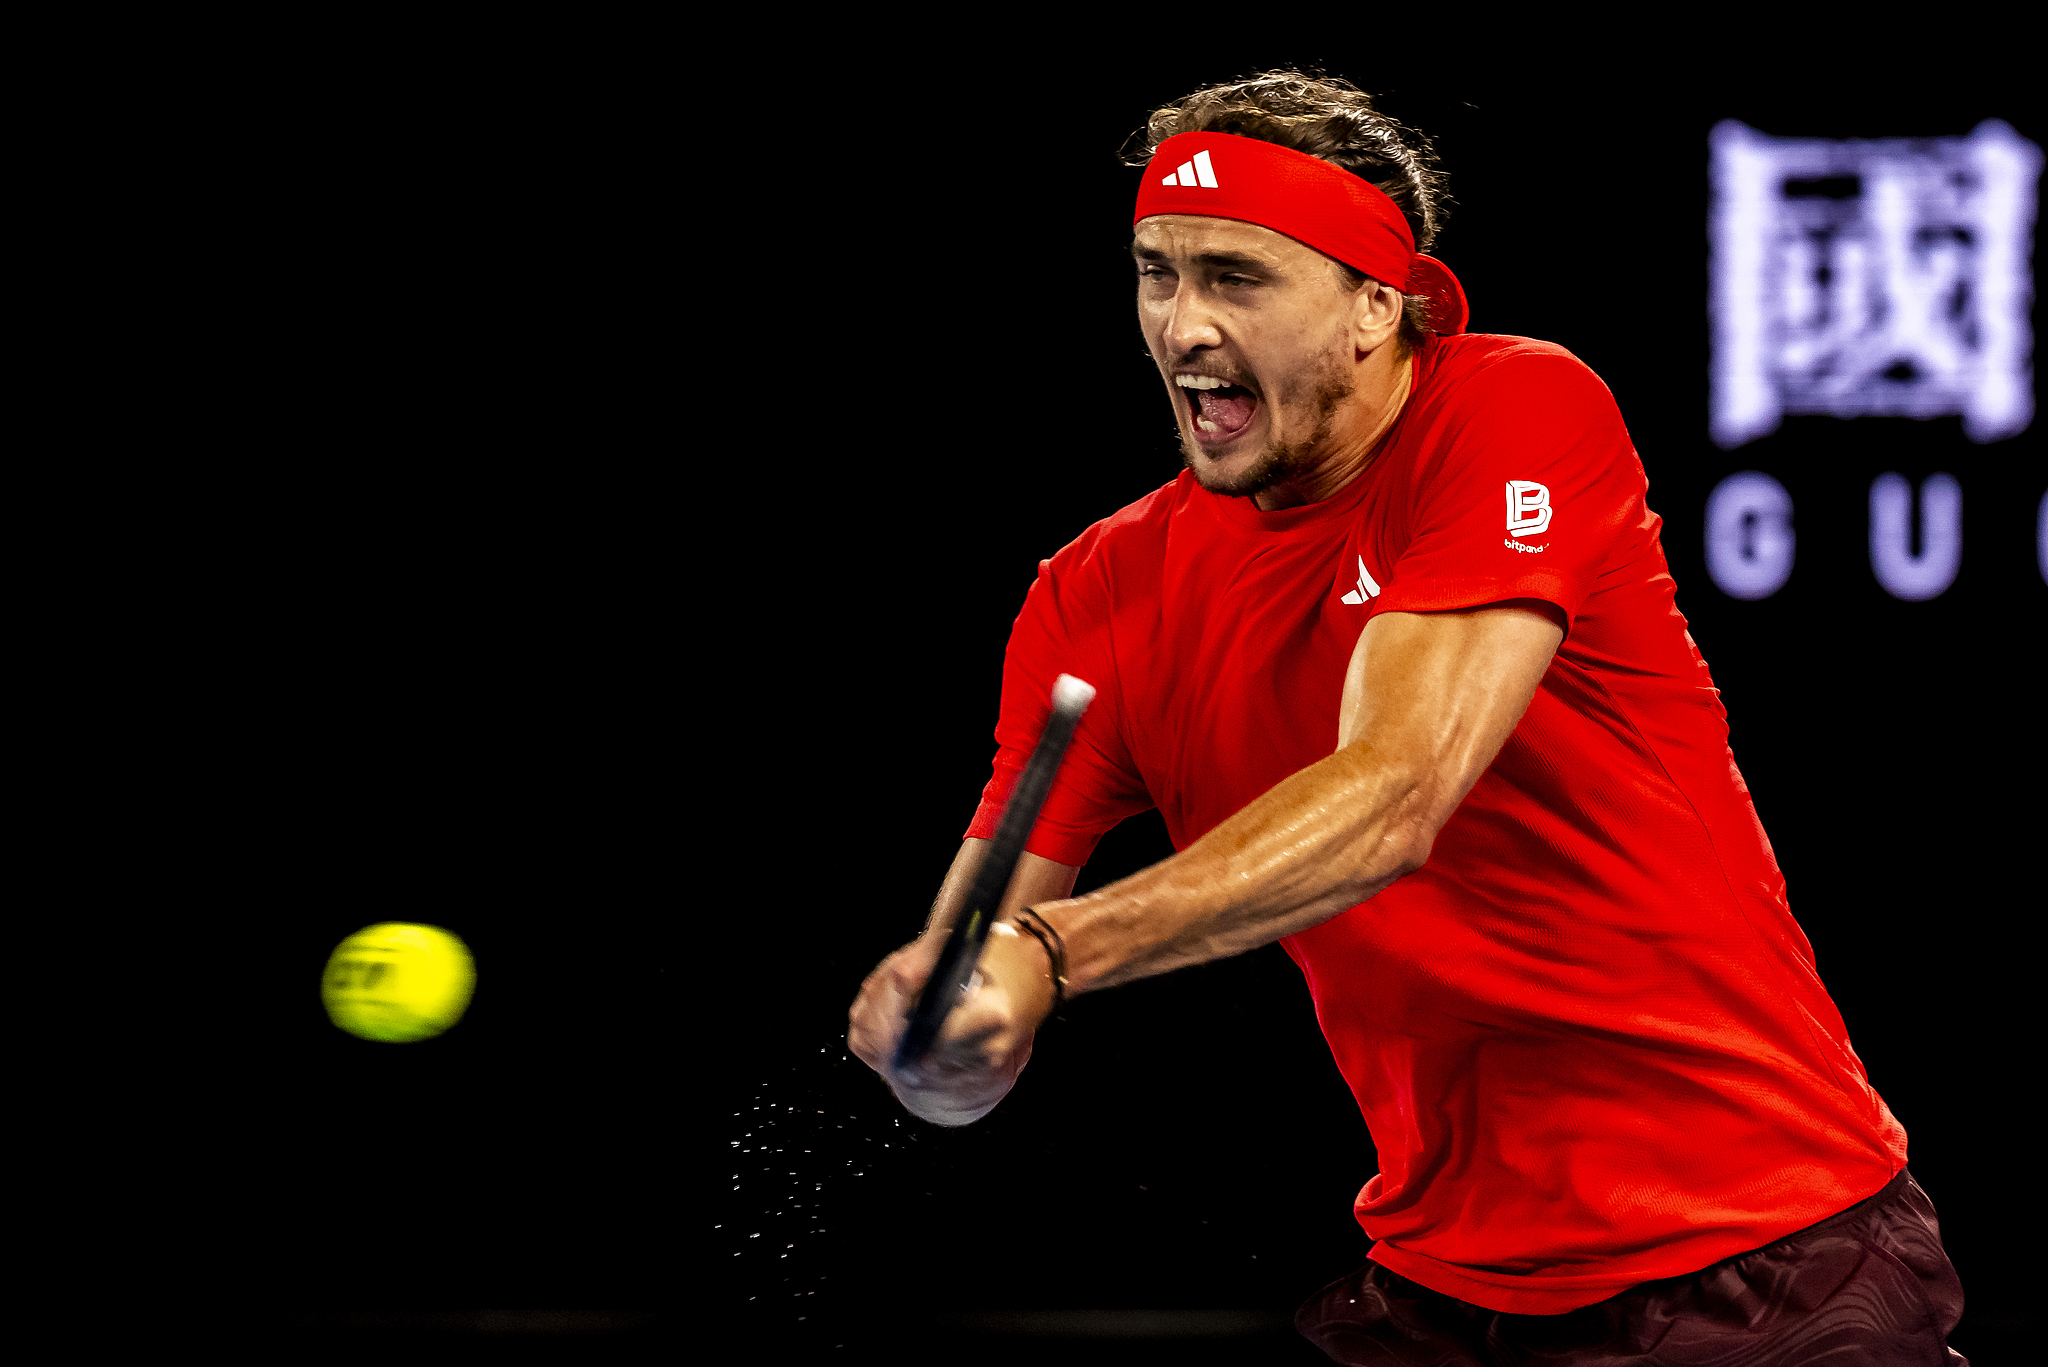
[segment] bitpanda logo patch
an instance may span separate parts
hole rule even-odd
[[[1540,535],[1550,528],[1554,512],[1548,486],[1534,481],[1508,480],[1505,486],[1506,508],[1506,529],[1511,539],[1504,540],[1504,546],[1517,552],[1536,553],[1547,549],[1547,544],[1531,545],[1520,539]]]

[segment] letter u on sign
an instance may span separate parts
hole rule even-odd
[[[1961,491],[1956,479],[1942,472],[1928,476],[1920,485],[1918,526],[1920,546],[1918,555],[1911,550],[1912,489],[1904,475],[1889,473],[1878,476],[1870,491],[1870,554],[1873,571],[1881,586],[1894,597],[1907,601],[1925,601],[1943,594],[1956,579],[1961,557]]]

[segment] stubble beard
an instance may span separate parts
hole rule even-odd
[[[1333,433],[1335,414],[1355,390],[1355,382],[1334,356],[1331,364],[1316,375],[1310,400],[1317,415],[1315,425],[1306,439],[1291,443],[1273,442],[1243,472],[1231,479],[1219,474],[1212,458],[1204,469],[1205,456],[1191,435],[1182,436],[1183,462],[1206,491],[1223,496],[1248,498],[1280,484],[1287,483],[1312,470],[1319,463],[1320,453]]]

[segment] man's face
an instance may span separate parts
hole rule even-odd
[[[1138,270],[1138,314],[1151,354],[1167,384],[1178,415],[1185,462],[1206,490],[1247,497],[1312,469],[1344,422],[1344,402],[1353,392],[1355,298],[1328,257],[1275,231],[1241,221],[1189,215],[1158,215],[1137,224],[1132,249]]]

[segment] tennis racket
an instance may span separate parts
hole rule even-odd
[[[1044,731],[1005,806],[992,845],[979,870],[937,962],[909,1016],[909,1023],[896,1054],[895,1066],[899,1069],[924,1058],[971,979],[983,946],[1076,727],[1097,692],[1093,686],[1064,673],[1053,684],[1050,713]]]

